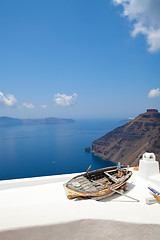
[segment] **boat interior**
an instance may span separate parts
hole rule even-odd
[[[105,169],[103,169],[96,171],[88,172],[82,175],[80,175],[72,179],[67,183],[67,187],[68,187],[71,189],[82,192],[93,192],[100,191],[107,188],[107,186],[113,186],[123,181],[124,178],[128,171],[124,170],[117,169],[117,167],[112,167],[112,168],[105,171]]]

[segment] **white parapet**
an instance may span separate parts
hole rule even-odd
[[[155,154],[153,153],[147,153],[147,152],[143,154],[143,158],[139,161],[139,176],[144,179],[147,180],[152,176],[160,174],[159,173],[159,162],[157,161],[156,160]]]

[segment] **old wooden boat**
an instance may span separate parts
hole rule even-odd
[[[73,178],[65,184],[64,185],[66,193],[68,199],[76,199],[74,198],[82,199],[86,199],[91,198],[97,200],[107,197],[111,196],[113,194],[118,190],[119,190],[123,188],[125,190],[127,180],[131,177],[132,173],[131,171],[124,167],[118,168],[117,166],[113,166],[92,171],[81,174]]]

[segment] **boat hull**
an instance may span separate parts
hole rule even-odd
[[[96,191],[96,190],[90,192],[84,191],[80,191],[75,187],[74,189],[70,187],[70,182],[72,182],[72,183],[78,179],[78,177],[76,177],[70,180],[68,183],[64,184],[64,186],[66,193],[68,199],[76,199],[74,198],[83,199],[95,199],[97,200],[108,197],[114,194],[115,192],[112,190],[118,190],[123,188],[125,191],[126,183],[131,176],[133,174],[129,171],[128,173],[123,180],[118,182],[111,185],[111,190],[110,187],[106,184],[107,185],[103,185],[103,189],[99,190]],[[97,181],[95,181],[91,179],[91,183],[95,183]],[[80,175],[80,177],[84,176],[85,175]],[[96,172],[95,170],[94,172]]]

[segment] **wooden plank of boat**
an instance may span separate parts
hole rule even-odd
[[[120,180],[111,175],[106,171],[103,173],[108,176],[110,179],[116,183],[120,182]]]
[[[78,189],[81,192],[86,191],[88,192],[97,191],[97,187],[93,184],[86,178],[83,176],[79,176],[81,177],[78,177],[74,179],[71,180],[69,184],[69,187],[72,188],[72,189],[77,191]]]
[[[107,170],[108,173],[115,172],[117,171],[117,168],[111,170]]]
[[[138,202],[139,202],[139,200],[127,195],[128,194],[124,194],[124,193],[112,188],[111,186],[107,185],[106,186],[106,187],[114,192],[126,197]],[[99,183],[99,182],[92,180],[92,182],[94,182],[98,184],[102,185],[104,185]]]

